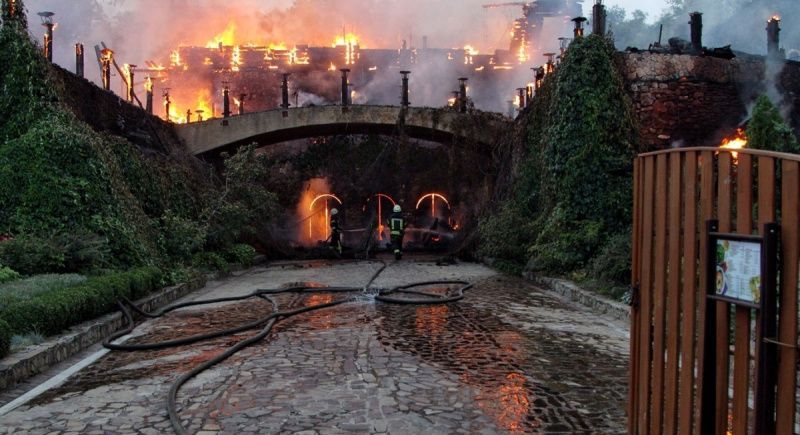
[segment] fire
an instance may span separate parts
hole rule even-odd
[[[196,111],[202,111],[202,115],[204,119],[208,119],[214,116],[211,101],[211,94],[209,90],[205,89],[198,90],[197,96]]]
[[[145,82],[145,88],[147,92],[152,92],[153,90],[153,82],[151,77],[149,76],[147,76]]]
[[[345,47],[345,58],[344,60],[346,65],[351,65],[355,64],[359,57],[359,52],[360,46],[359,41],[359,37],[351,33],[349,33],[336,38],[333,44],[333,48]]]
[[[179,50],[173,50],[170,55],[171,65],[174,67],[178,67],[182,66],[182,61],[181,56]]]
[[[418,201],[415,208],[419,209],[422,203],[427,199],[431,199],[431,209],[432,217],[436,218],[436,202],[437,198],[443,200],[449,210],[450,208],[450,204],[446,197],[440,194],[436,193],[431,193],[422,196]]]
[[[224,31],[216,36],[206,44],[206,48],[216,48],[220,46],[220,44],[224,46],[232,46],[235,42],[235,38],[236,26],[234,22],[230,22]]]
[[[334,41],[332,47],[334,48],[342,46],[359,46],[359,38],[356,34],[349,33],[338,37]]]
[[[739,128],[736,133],[736,135],[730,138],[725,138],[719,148],[728,149],[741,149],[746,148],[747,144],[747,140],[746,135],[743,129]],[[735,160],[738,156],[738,152],[730,152]]]
[[[780,15],[776,14],[771,17],[771,21],[781,21],[781,19]]]
[[[333,71],[333,72],[337,71],[337,68],[335,64],[333,63],[331,63],[328,69],[328,71]]]
[[[239,71],[240,69],[240,65],[242,65],[241,54],[240,46],[236,45],[233,50],[231,60],[231,70],[234,71]]]

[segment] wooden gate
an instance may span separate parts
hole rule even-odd
[[[800,156],[755,150],[727,150],[712,148],[681,148],[640,155],[635,161],[632,284],[636,290],[632,313],[629,403],[629,434],[700,434],[700,420],[712,418],[718,434],[754,434],[755,373],[759,370],[756,356],[759,343],[766,342],[777,350],[777,362],[763,368],[777,373],[776,410],[768,416],[778,434],[796,433],[798,341],[798,256],[800,248]],[[780,259],[778,286],[778,337],[764,337],[753,309],[710,300],[716,310],[715,381],[702,382],[705,338],[706,284],[709,272],[707,223],[717,219],[720,232],[757,236],[766,223],[775,222],[780,225]],[[703,384],[714,389],[715,409],[703,409]]]

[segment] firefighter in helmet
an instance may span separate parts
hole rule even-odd
[[[331,232],[330,241],[330,246],[333,250],[339,254],[343,253],[342,252],[341,233],[341,228],[338,215],[339,213],[338,209],[333,208],[330,213],[330,228]]]
[[[399,260],[402,258],[402,246],[405,228],[406,228],[406,221],[402,213],[402,209],[400,205],[395,205],[392,213],[387,221],[390,233],[391,246],[396,259]]]

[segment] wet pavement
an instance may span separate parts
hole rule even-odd
[[[417,281],[461,279],[476,283],[463,300],[449,305],[398,305],[381,303],[358,292],[343,294],[281,295],[275,299],[281,309],[322,304],[344,299],[351,301],[335,307],[299,315],[277,324],[271,336],[189,381],[178,393],[179,413],[190,433],[508,433],[624,433],[628,342],[627,326],[570,305],[522,280],[500,275],[485,267],[467,263],[444,266],[419,258],[390,264],[373,285],[390,287]],[[257,332],[249,331],[196,344],[158,351],[112,352],[28,404],[0,417],[0,433],[171,433],[165,403],[170,384],[180,375]],[[310,281],[335,286],[363,286],[381,264],[366,262],[313,262],[276,265],[253,269],[236,277],[213,283],[183,301],[247,294],[256,288],[272,288]],[[128,343],[161,341],[236,326],[270,314],[272,307],[265,299],[186,309],[141,324]],[[447,291],[429,287],[425,291]]]

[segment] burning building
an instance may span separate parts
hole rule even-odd
[[[170,103],[158,114],[178,123],[187,122],[198,110],[205,119],[222,116],[224,102],[223,93],[227,88],[234,101],[233,112],[256,111],[275,109],[283,105],[285,98],[282,87],[284,74],[291,74],[289,105],[294,106],[336,103],[341,97],[340,69],[349,69],[350,101],[355,104],[399,104],[400,92],[393,89],[400,83],[399,73],[410,70],[419,81],[412,86],[422,92],[413,98],[416,105],[443,106],[452,92],[452,84],[457,77],[469,77],[473,86],[471,92],[478,101],[498,101],[480,108],[502,111],[505,98],[497,98],[498,95],[509,95],[513,88],[505,89],[510,82],[518,81],[529,72],[530,62],[537,48],[531,45],[541,38],[541,24],[545,17],[580,14],[580,0],[560,0],[521,4],[526,16],[515,21],[509,50],[499,49],[491,53],[481,53],[471,45],[455,48],[430,48],[427,37],[422,37],[422,48],[413,47],[406,39],[398,48],[368,48],[358,35],[344,31],[327,46],[317,46],[296,42],[289,44],[282,41],[252,42],[236,40],[236,23],[231,22],[225,29],[202,46],[181,45],[159,61],[147,61],[147,67],[137,70],[145,77],[151,77],[160,93],[169,88]],[[426,75],[424,71],[436,71]]]

